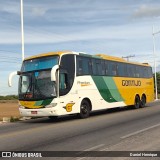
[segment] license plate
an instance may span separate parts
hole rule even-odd
[[[37,111],[31,111],[31,114],[37,114]]]

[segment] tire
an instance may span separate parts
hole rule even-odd
[[[140,103],[141,103],[140,99],[138,95],[136,95],[135,98],[134,105],[134,109],[138,109],[140,107]]]
[[[146,99],[145,95],[142,95],[141,102],[140,101],[140,106],[141,108],[145,107],[146,103]]]
[[[89,102],[87,100],[83,100],[81,103],[80,107],[80,111],[79,116],[81,119],[88,118],[90,114],[90,107],[91,109]]]

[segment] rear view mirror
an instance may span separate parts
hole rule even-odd
[[[56,81],[56,73],[59,68],[59,65],[56,65],[52,68],[51,73],[51,81]]]
[[[11,73],[10,74],[8,80],[8,86],[11,87],[12,85],[12,80],[15,75],[19,75],[20,74],[16,71],[15,71]]]

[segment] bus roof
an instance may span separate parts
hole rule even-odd
[[[104,54],[98,54],[92,55],[80,52],[79,51],[79,55],[88,57],[92,57],[102,59],[113,61],[115,61],[125,63],[140,65],[145,66],[151,66],[147,63],[145,63],[131,62],[129,60],[129,62],[122,58],[108,55]],[[63,54],[78,54],[78,52],[68,51],[55,51],[57,52],[52,52],[44,53],[28,57],[29,58],[25,58],[25,60],[29,60],[38,58],[50,56],[59,55],[59,56]]]
[[[25,58],[25,60],[29,60],[43,57],[52,56],[57,55],[61,55],[65,53],[72,53],[72,51],[55,51],[57,52],[52,52],[44,53],[32,56]]]
[[[111,56],[103,54],[97,54],[95,55],[103,59],[108,60],[120,62],[126,63],[139,65],[146,66],[151,66],[147,63],[141,63],[135,62],[127,61],[124,59],[119,57]]]

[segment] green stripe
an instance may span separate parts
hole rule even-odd
[[[124,101],[124,100],[119,92],[117,87],[112,77],[103,77],[104,80],[106,84],[107,85],[110,92],[113,97],[116,101]]]
[[[110,89],[109,91],[108,87],[105,82],[103,78],[103,76],[92,76],[92,78],[96,85],[98,90],[99,90],[99,92],[105,101],[110,102],[110,103],[113,102],[117,102],[113,97],[111,94]]]
[[[93,81],[94,81],[99,92],[105,101],[109,102],[110,103],[114,102],[123,101],[123,99],[119,92],[115,83],[112,77],[100,76],[92,76]]]
[[[43,106],[48,105],[52,102],[52,100],[54,99],[47,99],[43,101],[42,105],[45,105]]]
[[[34,106],[41,106],[43,102],[43,100],[39,100],[41,101],[36,101]]]
[[[43,106],[41,107],[48,105],[52,102],[53,99],[47,99],[45,100],[36,101],[34,105],[35,106]]]

